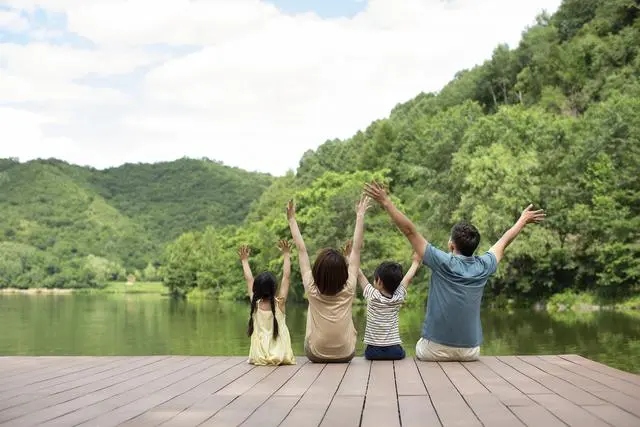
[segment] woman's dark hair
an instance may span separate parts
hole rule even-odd
[[[334,249],[328,248],[320,251],[317,256],[312,269],[313,279],[321,294],[331,296],[338,294],[344,287],[348,278],[348,268],[346,260],[343,254]]]
[[[257,303],[262,299],[269,299],[273,316],[273,339],[277,338],[279,333],[275,310],[275,297],[277,282],[276,276],[269,272],[264,272],[255,277],[253,284],[253,296],[251,302],[251,310],[249,319],[247,332],[248,336],[252,335],[254,330],[253,315],[257,308]]]

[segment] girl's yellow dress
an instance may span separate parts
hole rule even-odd
[[[289,331],[286,324],[286,317],[280,308],[280,304],[276,302],[275,307],[276,319],[278,323],[278,339],[273,339],[273,315],[270,310],[266,311],[257,307],[253,315],[254,330],[251,336],[249,363],[256,365],[292,365],[296,363],[291,346],[291,341]]]

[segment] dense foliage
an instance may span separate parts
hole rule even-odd
[[[159,270],[164,245],[186,231],[203,229],[208,225],[222,226],[242,222],[250,206],[271,183],[272,177],[224,166],[212,161],[183,159],[173,162],[150,165],[128,165],[103,171],[75,166],[56,160],[40,160],[22,163],[14,159],[0,159],[0,287],[86,287],[99,285],[109,280],[124,280],[127,274],[135,274],[140,278],[154,280],[160,277]]]
[[[451,226],[460,219],[474,222],[482,233],[481,250],[486,250],[513,222],[529,202],[548,210],[545,225],[528,228],[509,249],[499,271],[487,288],[488,300],[515,298],[536,301],[566,289],[591,292],[609,298],[625,297],[638,290],[640,267],[640,24],[638,3],[632,0],[565,0],[554,16],[543,15],[525,33],[517,49],[499,45],[486,63],[457,74],[439,93],[421,94],[347,140],[331,140],[304,155],[296,172],[276,179],[189,159],[161,165],[129,165],[101,172],[50,161],[15,164],[8,160],[0,164],[0,201],[3,212],[0,227],[4,232],[0,261],[0,286],[42,283],[53,287],[59,282],[81,284],[146,268],[149,276],[160,275],[175,294],[195,289],[227,298],[243,298],[245,290],[235,248],[246,243],[253,248],[252,264],[255,270],[282,270],[276,240],[289,237],[284,210],[287,199],[296,198],[300,227],[310,250],[342,245],[351,235],[355,217],[352,207],[365,181],[375,178],[389,183],[393,196],[431,242],[444,248]],[[410,247],[381,211],[375,209],[367,216],[363,268],[369,275],[378,262],[393,258],[409,266]],[[424,298],[427,272],[422,269],[410,293],[416,298]],[[297,271],[293,273],[292,299],[303,299]],[[157,251],[164,241],[173,239],[160,258]]]
[[[395,108],[388,119],[377,121],[347,141],[333,140],[305,154],[296,173],[277,180],[255,204],[244,226],[185,234],[167,248],[166,280],[169,286],[208,289],[236,298],[243,295],[241,272],[233,249],[242,242],[254,247],[253,268],[281,271],[275,241],[288,236],[284,213],[285,200],[293,196],[298,203],[301,229],[310,249],[339,245],[351,236],[354,217],[352,206],[364,181],[376,177],[386,180],[397,198],[428,239],[444,248],[451,225],[460,220],[471,220],[482,232],[481,250],[486,250],[515,220],[521,209],[530,202],[547,210],[549,220],[542,226],[530,228],[510,247],[498,273],[487,288],[487,297],[538,300],[567,288],[595,292],[603,297],[624,297],[638,290],[640,275],[640,27],[637,2],[629,0],[584,1],[566,0],[554,16],[540,16],[536,25],[526,31],[518,48],[497,47],[491,59],[471,70],[460,72],[439,94],[423,94]],[[409,264],[410,248],[379,211],[367,217],[364,256],[364,271],[370,273],[377,262],[390,258]],[[418,280],[416,295],[424,295],[425,280]],[[301,287],[293,287],[294,297],[301,298]]]

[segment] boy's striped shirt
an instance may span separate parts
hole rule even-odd
[[[399,311],[407,295],[407,291],[403,283],[398,287],[391,298],[385,296],[370,284],[367,284],[363,292],[365,300],[367,301],[367,318],[364,339],[364,343],[368,345],[381,346],[390,346],[402,343],[399,333],[399,327],[398,323]]]

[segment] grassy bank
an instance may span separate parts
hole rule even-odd
[[[138,282],[131,284],[120,282],[111,282],[102,288],[78,289],[74,290],[74,293],[81,294],[146,294],[163,295],[167,294],[167,288],[160,282]]]
[[[636,296],[615,300],[599,298],[596,294],[586,292],[582,293],[578,293],[571,291],[566,291],[553,295],[548,301],[546,305],[547,311],[551,312],[574,311],[596,311],[602,309],[612,309],[624,311],[631,311],[640,310],[640,296]]]

